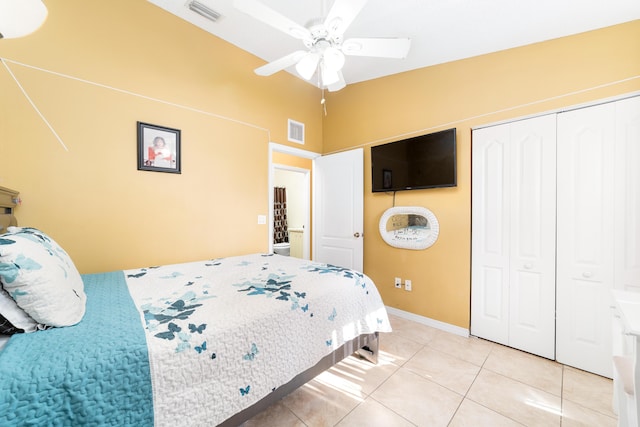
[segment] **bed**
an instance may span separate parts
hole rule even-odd
[[[250,254],[239,256],[79,276],[81,282],[64,289],[62,303],[74,305],[64,310],[68,317],[56,321],[73,325],[52,327],[37,316],[31,333],[14,333],[0,351],[0,425],[117,425],[154,426],[238,425],[329,367],[355,352],[376,361],[378,333],[391,330],[385,309],[375,285],[365,274],[340,267],[272,254]],[[0,236],[0,283],[19,302],[24,289],[8,281],[22,272],[8,275],[7,247],[1,241],[19,240],[20,235],[29,241],[45,242],[47,255],[66,255],[49,236],[36,228],[8,228],[9,232]],[[59,316],[58,310],[49,308],[50,316]],[[55,301],[60,295],[47,296],[47,301]],[[66,270],[66,278],[75,276]]]

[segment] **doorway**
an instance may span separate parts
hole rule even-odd
[[[311,259],[311,238],[312,230],[311,207],[311,175],[313,167],[313,159],[320,156],[319,154],[270,142],[269,147],[269,241],[269,251],[273,253],[274,212],[273,187],[283,186],[287,188],[287,202],[289,226],[289,239],[292,246],[290,250],[291,255],[307,260]]]
[[[286,206],[287,230],[290,256],[305,259],[309,259],[310,252],[309,247],[305,242],[305,235],[310,226],[310,199],[309,195],[310,181],[310,169],[289,166],[277,163],[273,164],[274,172],[274,187],[284,188],[286,192]]]

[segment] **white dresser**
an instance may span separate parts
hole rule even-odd
[[[612,290],[614,304],[612,305],[614,321],[613,326],[614,400],[614,410],[618,413],[619,427],[639,427],[640,418],[640,293],[616,290]]]

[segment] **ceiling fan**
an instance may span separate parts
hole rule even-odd
[[[260,21],[293,37],[302,41],[308,50],[298,50],[255,69],[255,73],[262,76],[268,76],[294,65],[299,75],[309,81],[317,71],[319,86],[335,92],[347,86],[341,71],[345,61],[345,55],[393,58],[405,58],[409,51],[411,40],[407,38],[351,38],[343,40],[344,33],[363,8],[368,0],[336,0],[325,18],[315,19],[303,26],[265,5],[258,0],[235,0],[234,5],[237,9]]]

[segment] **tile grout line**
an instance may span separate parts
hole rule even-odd
[[[524,425],[517,420],[513,419],[513,418],[486,406],[482,403],[478,402],[467,396],[469,392],[473,386],[481,372],[485,369],[490,372],[503,376],[506,378],[512,379],[499,373],[496,373],[485,367],[486,362],[494,351],[495,348],[492,344],[492,348],[484,359],[474,379],[465,393],[465,394],[461,403],[468,399],[470,401],[490,411],[514,422],[520,425]],[[455,414],[454,416],[450,422],[454,420]]]
[[[393,362],[389,362],[398,368],[390,375],[385,379],[376,387],[368,394],[364,393],[365,395],[364,399],[350,411],[341,418],[338,422],[334,424],[334,427],[338,426],[345,418],[353,412],[369,398],[370,398],[385,408],[401,418],[406,421],[415,426],[415,424],[408,420],[403,416],[394,410],[388,407],[381,402],[374,398],[372,395],[400,370],[404,364],[406,364],[408,360],[401,365],[397,365]],[[407,339],[409,338],[403,337]]]

